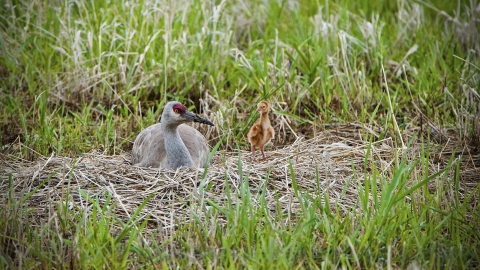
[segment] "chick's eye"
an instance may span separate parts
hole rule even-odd
[[[173,110],[175,113],[179,113],[179,110],[176,108],[173,109]]]

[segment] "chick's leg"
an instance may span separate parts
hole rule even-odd
[[[252,144],[251,147],[252,158],[254,161],[258,161],[257,160],[255,157],[255,148],[256,148],[254,144]]]
[[[264,160],[268,159],[265,155],[264,150],[264,146],[260,147],[263,157]]]

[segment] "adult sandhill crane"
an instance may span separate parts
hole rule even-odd
[[[271,126],[268,114],[270,110],[270,104],[266,101],[262,101],[257,105],[257,110],[261,115],[259,121],[252,126],[248,133],[248,139],[251,145],[252,159],[255,161],[257,161],[255,157],[255,151],[256,147],[259,147],[262,153],[264,159],[266,159],[264,152],[264,146],[271,141],[271,139],[275,137],[275,132],[272,126]]]
[[[209,149],[206,139],[199,131],[192,127],[184,124],[188,122],[197,122],[209,125],[214,126],[212,122],[197,115],[187,110],[185,106],[180,103],[175,101],[171,101],[166,104],[162,112],[161,122],[153,125],[141,131],[135,140],[132,150],[132,165],[143,167],[160,167],[170,169],[176,169],[181,166],[200,167],[205,167]]]

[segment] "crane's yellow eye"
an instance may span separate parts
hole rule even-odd
[[[179,113],[179,110],[176,108],[173,109],[173,110],[175,113]]]

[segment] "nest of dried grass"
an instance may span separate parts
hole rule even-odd
[[[394,168],[396,148],[391,138],[376,141],[371,145],[369,157],[366,158],[369,145],[367,135],[375,132],[356,125],[346,125],[320,132],[313,139],[298,138],[294,143],[275,149],[271,148],[267,150],[270,160],[257,163],[252,162],[249,151],[231,152],[217,152],[206,172],[205,187],[202,192],[199,187],[205,170],[183,167],[174,172],[160,169],[132,167],[129,154],[109,156],[96,151],[84,154],[77,159],[58,156],[42,157],[35,161],[31,162],[18,159],[17,155],[4,155],[3,159],[4,167],[1,171],[0,198],[3,205],[12,190],[15,197],[20,198],[32,191],[31,197],[25,202],[31,211],[28,217],[30,225],[39,225],[47,221],[55,213],[54,209],[62,205],[81,211],[91,211],[91,203],[81,194],[82,192],[103,202],[111,194],[116,203],[115,212],[118,218],[126,221],[148,197],[153,196],[140,213],[143,218],[148,217],[152,227],[173,229],[182,222],[189,222],[192,217],[192,208],[198,209],[199,204],[211,207],[203,201],[209,200],[221,206],[227,204],[226,184],[229,184],[232,203],[237,204],[243,202],[239,190],[243,181],[247,181],[252,195],[265,191],[266,201],[271,211],[277,211],[277,197],[283,211],[290,214],[301,210],[292,181],[294,177],[299,192],[322,198],[328,196],[332,209],[338,209],[344,214],[354,211],[361,211],[358,205],[358,186],[369,172],[374,162],[379,172],[387,179],[391,178]],[[477,167],[466,171],[465,180],[461,187],[467,193],[479,184],[468,175],[480,173]],[[409,150],[408,156],[413,160],[419,157],[418,147],[414,145]],[[432,173],[441,170],[440,159],[435,164],[432,158],[430,169]],[[9,188],[8,177],[12,174],[12,188]],[[472,199],[472,203],[477,204],[478,200],[476,194]],[[202,218],[202,209],[194,213]],[[454,183],[446,183],[452,187]]]

